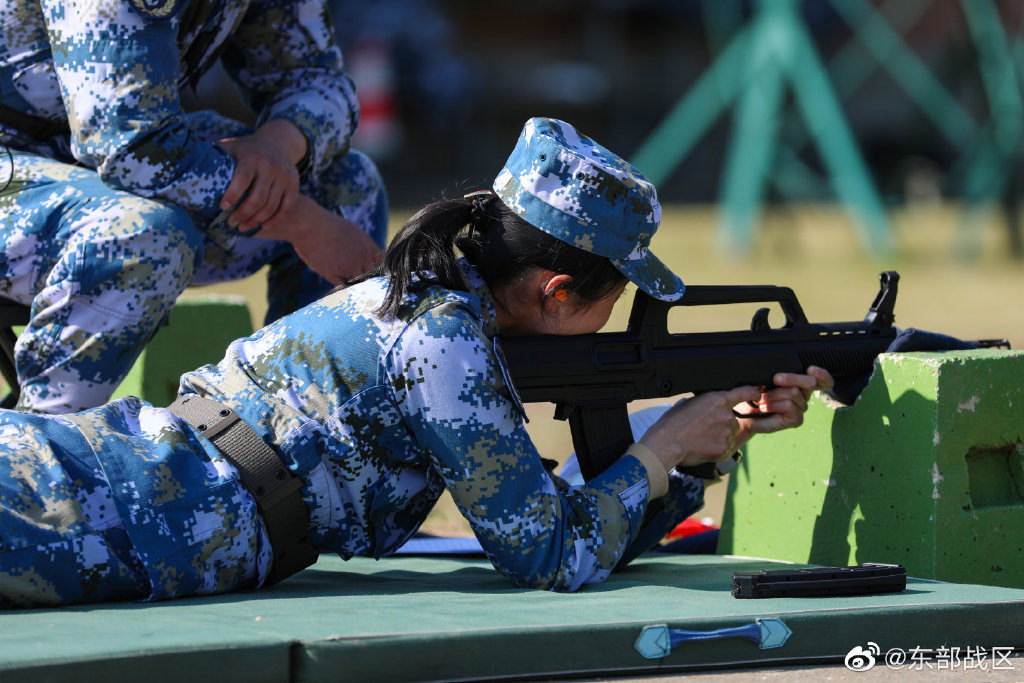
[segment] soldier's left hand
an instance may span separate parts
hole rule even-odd
[[[834,386],[834,380],[828,371],[814,365],[807,369],[806,374],[788,373],[777,373],[773,379],[775,386],[762,392],[761,397],[756,403],[756,408],[748,404],[741,404],[735,407],[735,412],[742,414],[764,413],[771,415],[763,417],[739,418],[741,435],[739,440],[744,441],[755,433],[768,433],[802,425],[811,394],[819,390],[828,391]]]
[[[381,250],[357,224],[322,207],[307,196],[300,195],[292,210],[281,215],[279,219],[264,224],[259,237],[269,239],[280,239],[290,243],[300,258],[313,270],[329,282],[335,285],[368,271],[377,265],[382,257]]]

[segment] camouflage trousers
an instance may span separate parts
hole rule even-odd
[[[185,287],[242,279],[269,265],[267,322],[310,302],[329,290],[330,285],[305,266],[288,243],[243,236],[222,222],[210,226],[176,205],[112,189],[103,183],[95,171],[24,152],[12,151],[10,169],[4,169],[0,158],[0,296],[31,306],[31,319],[16,345],[16,365],[22,391],[18,409],[42,413],[67,413],[99,405],[109,399]],[[387,207],[382,181],[371,159],[356,151],[349,151],[313,182],[306,182],[301,191],[359,225],[383,248],[387,229]],[[236,124],[206,111],[190,115],[191,128],[210,140],[247,133]]]
[[[3,444],[0,459],[0,608],[42,606],[113,599],[117,597],[144,597],[149,593],[145,570],[131,548],[125,529],[111,506],[103,503],[110,500],[109,488],[83,437],[71,425],[45,421],[53,418],[18,414],[19,423],[6,421],[0,428]],[[49,446],[52,441],[63,442],[61,449]]]
[[[163,599],[180,595],[216,593],[254,586],[270,564],[269,547],[264,541],[254,499],[232,478],[234,470],[211,462],[188,425],[180,424],[167,412],[130,397],[72,416],[39,415],[0,409],[0,608],[53,606],[114,600]]]

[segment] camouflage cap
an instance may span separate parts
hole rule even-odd
[[[533,226],[580,249],[603,256],[643,291],[658,299],[672,301],[683,297],[684,283],[647,249],[660,222],[661,210],[655,188],[635,167],[563,121],[546,118],[533,118],[526,122],[515,148],[493,184],[494,193],[512,210]]]

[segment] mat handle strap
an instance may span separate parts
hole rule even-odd
[[[650,625],[643,628],[634,645],[635,649],[644,657],[650,659],[659,659],[667,656],[673,648],[687,641],[712,640],[734,637],[741,637],[751,641],[758,645],[760,649],[769,649],[781,647],[785,644],[792,632],[781,619],[756,619],[754,623],[737,627],[729,627],[706,631],[699,631],[670,628],[664,624]]]

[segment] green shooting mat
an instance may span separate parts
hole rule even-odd
[[[932,652],[940,648],[1024,649],[1024,590],[910,579],[903,593],[859,597],[736,599],[730,595],[731,572],[793,567],[773,561],[727,557],[648,554],[602,583],[569,595],[516,588],[501,577],[486,560],[470,558],[400,557],[377,560],[322,557],[314,566],[267,590],[149,604],[124,603],[0,613],[0,681],[233,681],[385,681],[468,680],[575,675],[654,674],[700,668],[842,661],[853,648],[874,643],[882,654],[894,648]]]

